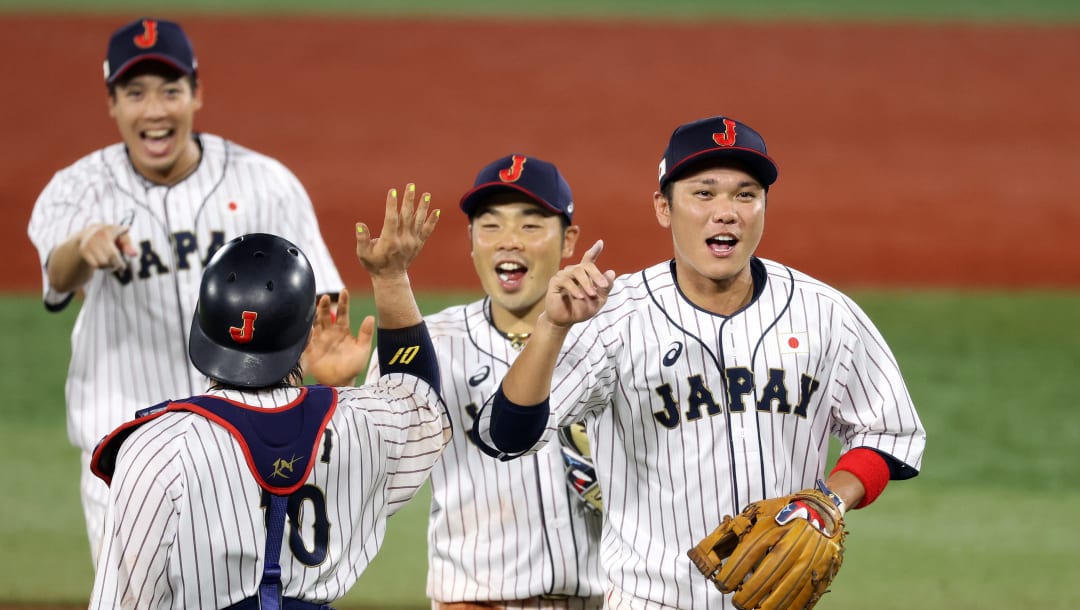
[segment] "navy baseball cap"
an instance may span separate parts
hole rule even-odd
[[[766,188],[777,180],[778,166],[768,155],[764,140],[758,132],[743,123],[724,116],[717,116],[699,120],[679,126],[674,130],[659,165],[659,183],[662,188],[690,166],[700,161],[715,159],[729,159],[737,161],[746,166],[750,173],[760,181]]]
[[[522,193],[553,212],[564,216],[568,222],[572,222],[574,207],[572,192],[568,184],[554,164],[535,157],[521,154],[511,154],[495,161],[482,168],[476,178],[472,189],[465,193],[460,202],[461,209],[471,218],[480,203],[487,197],[498,192],[515,191]]]
[[[104,68],[104,74],[107,85],[112,85],[121,76],[135,65],[143,61],[152,60],[162,62],[175,68],[188,75],[194,75],[197,70],[197,63],[191,42],[180,26],[174,22],[149,18],[143,18],[134,21],[116,30],[110,38]]]

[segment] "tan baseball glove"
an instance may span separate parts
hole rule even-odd
[[[804,490],[784,497],[753,502],[735,517],[725,516],[720,526],[687,553],[695,565],[723,593],[733,593],[732,602],[741,610],[811,609],[828,590],[842,563],[845,537],[842,502],[818,480],[818,488]]]

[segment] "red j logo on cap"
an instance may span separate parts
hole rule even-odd
[[[736,126],[735,122],[729,119],[722,119],[725,127],[724,133],[713,133],[713,139],[719,146],[733,146],[736,141]]]
[[[133,42],[140,48],[151,48],[156,44],[157,38],[157,22],[154,20],[143,20],[142,24],[144,29],[142,33],[133,38]]]
[[[524,165],[527,160],[527,158],[521,155],[513,155],[511,159],[511,165],[509,168],[501,170],[499,174],[500,179],[505,182],[515,182],[521,177]]]

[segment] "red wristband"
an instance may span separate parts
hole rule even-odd
[[[832,471],[846,471],[858,478],[865,490],[863,498],[854,508],[862,508],[872,503],[882,492],[890,479],[890,472],[888,464],[883,457],[873,450],[863,447],[857,447],[841,455]]]

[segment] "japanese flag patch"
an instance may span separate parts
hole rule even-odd
[[[809,346],[808,337],[806,332],[791,332],[789,333],[781,333],[779,336],[779,347],[781,355],[796,354],[809,354]]]

